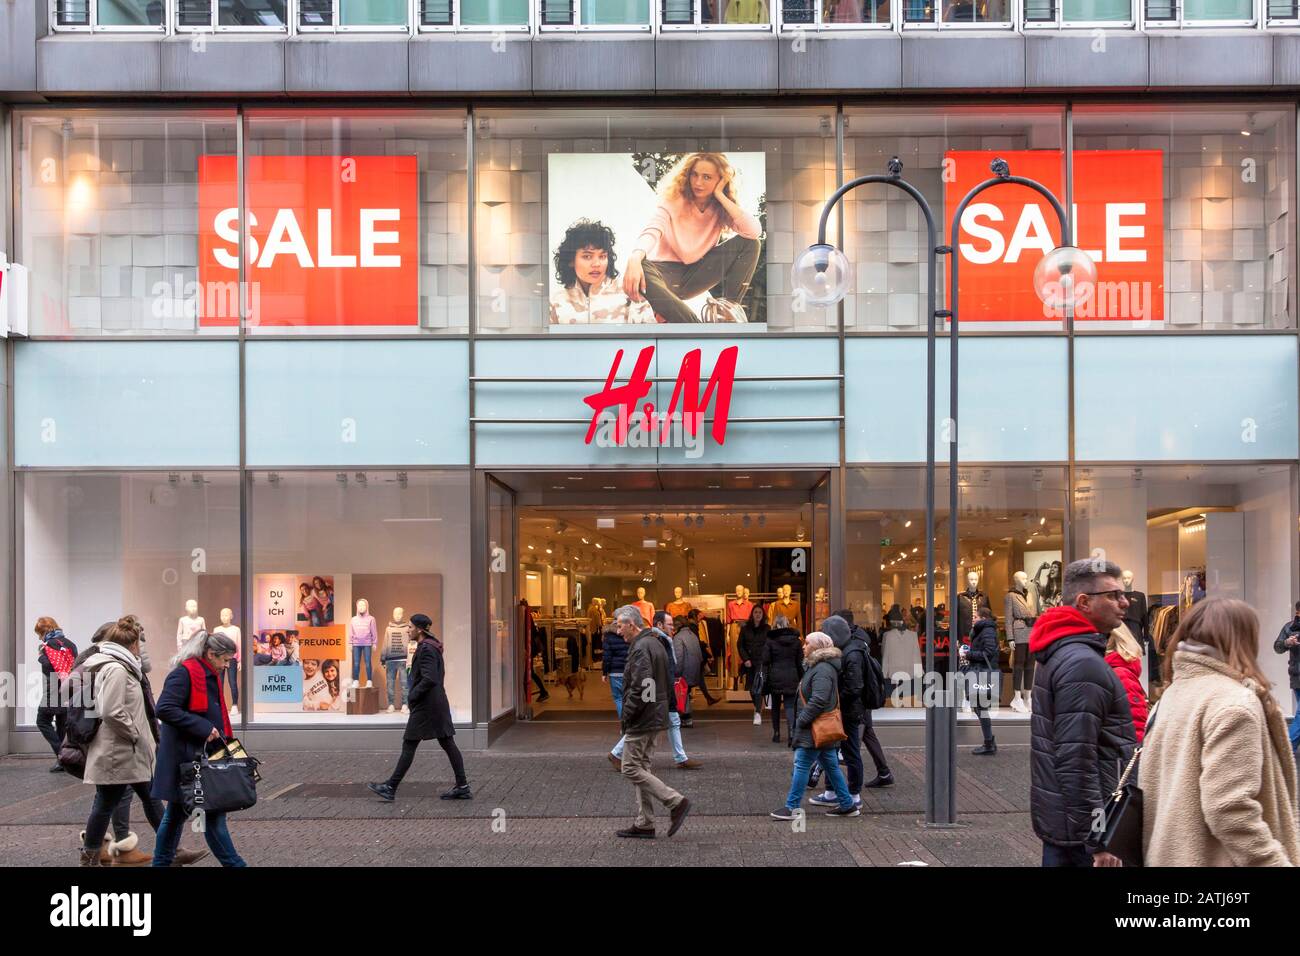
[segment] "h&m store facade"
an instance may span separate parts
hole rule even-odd
[[[8,113],[7,259],[26,268],[25,297],[9,277],[7,356],[11,568],[6,663],[24,685],[37,670],[32,624],[47,614],[77,643],[123,612],[142,618],[155,660],[170,655],[192,600],[207,625],[240,629],[240,719],[250,739],[273,732],[278,746],[367,745],[403,718],[312,697],[303,677],[332,661],[346,686],[358,650],[348,634],[357,599],[366,599],[382,631],[394,608],[429,613],[447,648],[448,692],[456,722],[482,747],[512,720],[534,716],[533,651],[519,602],[552,625],[644,596],[658,608],[680,597],[723,615],[734,584],[766,594],[778,552],[805,632],[841,606],[872,627],[924,601],[926,237],[917,207],[898,191],[867,187],[850,194],[831,220],[831,237],[851,261],[852,291],[837,307],[812,307],[791,285],[792,262],[814,240],[823,203],[841,182],[883,170],[893,155],[943,218],[997,156],[1067,199],[1078,243],[1098,260],[1098,294],[1069,320],[1045,310],[1031,290],[1034,265],[1061,239],[1049,206],[1017,187],[991,190],[962,222],[958,569],[947,568],[945,445],[939,446],[939,596],[974,572],[998,616],[1018,570],[1049,596],[1060,563],[1104,549],[1146,597],[1148,631],[1201,596],[1241,596],[1262,616],[1261,659],[1288,714],[1285,662],[1270,646],[1296,599],[1299,370],[1295,292],[1297,139],[1292,101],[1115,102],[868,106],[831,100],[803,105],[365,107],[14,106]],[[699,169],[721,175],[701,189],[726,216],[664,219],[664,210],[689,202]],[[11,751],[40,751],[34,707],[20,701],[7,736]],[[700,413],[651,433],[637,424],[648,410]],[[645,253],[645,297],[626,295],[634,251]],[[937,408],[947,410],[947,342],[939,340]],[[920,710],[900,707],[898,741],[920,725]],[[628,435],[618,427],[619,406],[634,413]]]

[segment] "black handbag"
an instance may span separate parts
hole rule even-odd
[[[224,747],[223,756],[214,758],[202,753],[197,759],[179,764],[181,805],[188,817],[198,811],[228,813],[253,807],[257,801],[256,789],[258,760],[252,756],[230,757],[231,746],[223,737],[219,737]]]
[[[1138,746],[1102,810],[1100,835],[1091,848],[1095,851],[1107,852],[1119,858],[1124,867],[1143,867],[1143,793],[1134,776],[1143,747]],[[1149,716],[1144,737],[1151,732],[1158,703]]]

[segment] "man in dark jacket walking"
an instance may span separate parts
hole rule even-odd
[[[861,751],[861,739],[865,710],[862,697],[865,680],[866,659],[869,649],[864,640],[853,633],[852,625],[844,616],[845,612],[838,612],[823,621],[821,630],[832,639],[834,646],[840,651],[839,692],[842,723],[847,738],[839,748],[844,760],[849,791],[856,806],[862,805],[860,793],[864,780],[864,768]],[[811,803],[830,806],[838,805],[838,799],[832,789],[810,798]]]
[[[1289,682],[1295,698],[1295,711],[1290,728],[1289,737],[1293,752],[1300,756],[1300,601],[1295,605],[1295,615],[1291,621],[1283,627],[1274,644],[1275,651],[1280,654],[1289,653],[1288,670]]]
[[[673,693],[673,670],[668,651],[655,629],[646,626],[637,607],[626,605],[615,610],[617,632],[630,644],[624,671],[624,694],[622,710],[622,724],[625,741],[621,764],[622,774],[637,788],[638,810],[634,826],[617,832],[620,837],[653,839],[655,835],[653,799],[663,803],[670,811],[670,837],[678,831],[690,809],[690,801],[653,775],[650,766],[657,735],[669,726],[669,695]]]
[[[1065,570],[1061,606],[1049,608],[1037,619],[1028,643],[1039,665],[1033,690],[1031,757],[1031,816],[1033,828],[1043,843],[1043,866],[1119,866],[1118,857],[1095,849],[1106,798],[1113,791],[1137,741],[1127,695],[1118,677],[1104,660],[1107,637],[1122,621],[1127,604],[1118,565],[1097,558],[1072,562]]]

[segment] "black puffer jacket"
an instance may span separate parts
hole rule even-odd
[[[1030,649],[1039,664],[1033,688],[1031,755],[1031,820],[1035,832],[1044,842],[1059,846],[1088,845],[1096,812],[1114,789],[1137,741],[1125,687],[1104,659],[1106,640],[1080,612],[1071,606],[1049,608],[1037,621],[1030,637]]]
[[[767,641],[770,631],[768,625],[764,622],[755,627],[752,623],[747,622],[742,626],[737,645],[738,656],[742,662],[748,661],[752,663],[753,669],[757,669],[761,662],[762,651]]]
[[[830,637],[841,654],[841,666],[839,674],[839,687],[841,698],[842,719],[847,723],[859,723],[863,721],[864,711],[862,695],[865,680],[866,656],[869,652],[868,644],[858,636],[861,632],[839,615],[831,615],[822,622],[821,630]]]
[[[602,672],[606,676],[623,674],[628,652],[628,645],[624,638],[613,630],[606,630],[602,637]]]
[[[1289,653],[1288,672],[1291,689],[1300,690],[1300,644],[1288,648],[1285,643],[1291,636],[1300,636],[1300,617],[1299,617],[1283,627],[1274,644],[1274,648],[1277,653]]]
[[[793,694],[797,692],[803,672],[802,646],[794,629],[788,627],[770,629],[760,660],[765,673],[765,692],[772,694]]]
[[[796,748],[812,748],[814,744],[812,733],[812,723],[817,717],[840,704],[839,686],[841,663],[841,654],[838,648],[831,647],[814,650],[806,659],[807,669],[800,683],[799,709],[791,739],[792,746]],[[831,746],[838,748],[838,743]]]
[[[1000,648],[997,636],[997,624],[989,618],[983,618],[975,623],[969,642],[970,650],[967,656],[967,664],[969,668],[979,671],[997,671],[999,667],[999,654]]]

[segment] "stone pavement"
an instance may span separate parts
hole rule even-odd
[[[634,805],[633,791],[604,759],[609,724],[513,727],[491,750],[466,754],[467,771],[476,792],[473,802],[444,802],[436,795],[451,784],[447,762],[434,741],[423,744],[396,804],[380,804],[363,785],[387,777],[397,752],[264,752],[259,805],[232,818],[231,830],[238,849],[252,865],[305,866],[391,865],[470,866],[578,865],[867,866],[919,863],[930,865],[1037,865],[1040,849],[1028,822],[1028,746],[1006,746],[993,758],[977,758],[961,747],[958,764],[959,828],[924,828],[923,750],[893,747],[887,752],[898,783],[894,788],[864,792],[862,817],[832,820],[810,805],[803,833],[765,815],[784,801],[792,762],[787,748],[769,743],[767,729],[701,721],[686,736],[687,748],[705,764],[697,771],[676,770],[662,742],[655,759],[656,773],[692,799],[693,811],[676,838],[661,837],[653,842],[615,839],[613,831],[630,824]],[[0,866],[71,864],[91,799],[91,787],[64,776],[47,773],[48,757],[0,757]],[[132,819],[143,849],[152,848],[152,835],[137,806]]]

